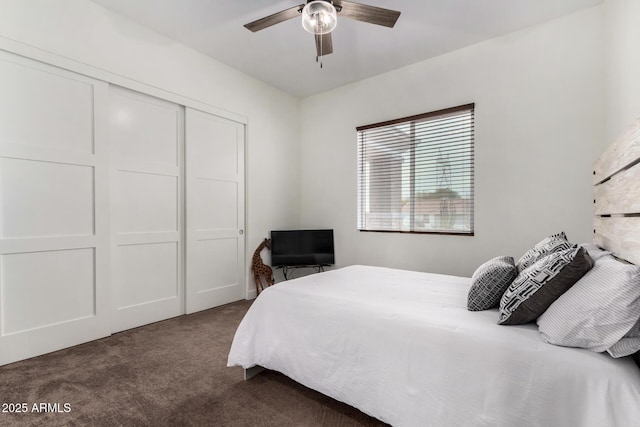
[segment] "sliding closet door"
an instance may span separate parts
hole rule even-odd
[[[111,295],[114,312],[112,323],[113,332],[119,331],[184,314],[183,277],[182,219],[183,211],[181,170],[183,147],[183,109],[178,105],[146,95],[111,86],[109,99],[110,113],[110,137],[112,153],[112,175],[111,179],[112,209],[112,278]]]
[[[0,53],[0,365],[109,335],[108,292],[109,270],[108,229],[109,212],[106,125],[107,84],[7,53]]]
[[[186,271],[187,313],[193,312],[243,299],[245,286],[244,240],[244,125],[193,109],[186,108],[186,184],[187,236]]]

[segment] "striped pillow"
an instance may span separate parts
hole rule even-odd
[[[621,339],[606,351],[614,358],[624,357],[635,353],[640,351],[640,317],[635,325],[631,329],[628,333],[624,335],[622,339]]]
[[[640,314],[640,267],[618,261],[610,254],[597,260],[591,270],[570,289],[554,302],[537,321],[543,340],[549,343],[564,346],[586,348],[596,352],[605,352],[623,338],[635,324]]]

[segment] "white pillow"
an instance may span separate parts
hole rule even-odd
[[[595,261],[602,257],[606,255],[610,255],[613,253],[609,251],[601,248],[595,244],[591,243],[584,243],[579,246],[581,246],[587,250],[587,251],[593,260]]]
[[[628,333],[623,336],[620,340],[607,350],[610,355],[615,358],[624,357],[635,353],[640,351],[640,316],[636,323]]]
[[[618,261],[610,255],[606,255],[595,261],[592,269],[588,272],[572,287],[560,297],[537,319],[538,327],[544,341],[557,345],[586,348],[596,352],[604,352],[618,342],[634,325],[640,314],[640,267]]]

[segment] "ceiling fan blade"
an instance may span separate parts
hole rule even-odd
[[[315,35],[315,39],[317,55],[318,57],[329,54],[333,53],[332,41],[331,32],[323,35]]]
[[[345,0],[334,0],[333,2],[336,7],[342,7],[338,15],[356,20],[383,26],[393,28],[401,12],[368,5],[361,4]]]
[[[300,16],[300,11],[304,8],[304,4],[299,5],[276,13],[244,25],[244,27],[248,29],[253,32],[256,32],[285,21]]]

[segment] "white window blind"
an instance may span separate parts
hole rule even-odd
[[[375,124],[357,127],[358,149],[358,229],[364,231],[414,232],[474,235],[474,103],[424,114]]]

